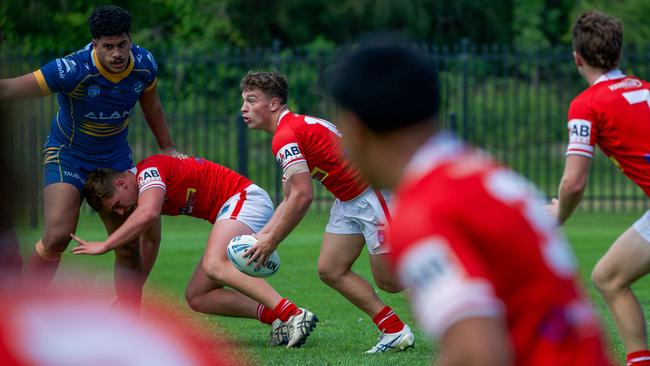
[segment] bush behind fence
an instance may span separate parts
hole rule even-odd
[[[587,86],[575,70],[570,49],[566,48],[529,53],[522,53],[498,46],[478,48],[465,44],[456,47],[425,47],[440,69],[442,104],[440,123],[471,143],[481,147],[531,180],[548,196],[554,196],[562,173],[566,140],[566,114],[571,99]],[[269,192],[277,203],[281,198],[280,173],[270,149],[270,136],[260,131],[248,131],[239,114],[241,103],[239,83],[248,70],[266,70],[277,69],[287,76],[289,83],[289,106],[293,111],[334,120],[336,108],[320,87],[325,70],[335,59],[336,53],[290,49],[256,49],[252,50],[223,50],[209,54],[194,54],[185,50],[151,50],[159,63],[158,87],[173,138],[179,150],[215,161],[243,173]],[[15,164],[26,173],[23,196],[17,198],[21,217],[38,222],[42,186],[41,149],[57,108],[54,97],[11,104],[10,128],[2,148],[12,157]],[[630,182],[601,154],[596,154],[584,207],[589,210],[639,210],[648,206],[640,190]],[[2,77],[15,76],[32,71],[62,53],[37,55],[8,49],[0,57]],[[155,141],[137,107],[131,119],[129,138],[136,161],[158,151]],[[624,72],[644,78],[648,75],[650,53],[632,50],[625,53],[622,65]],[[317,186],[313,211],[327,212],[332,197],[322,188]]]

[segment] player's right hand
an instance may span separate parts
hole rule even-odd
[[[82,239],[71,233],[70,235],[72,239],[73,239],[78,243],[77,246],[71,249],[71,252],[76,255],[80,254],[95,255],[103,254],[108,251],[104,242],[88,242]]]

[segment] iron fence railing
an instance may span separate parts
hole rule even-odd
[[[479,47],[463,44],[456,47],[423,47],[432,57],[440,69],[442,104],[440,123],[474,145],[481,147],[535,183],[547,196],[554,196],[562,172],[566,142],[566,113],[571,99],[587,86],[575,69],[570,49],[566,48],[523,53],[504,47]],[[239,83],[248,70],[270,70],[276,68],[288,77],[290,89],[290,108],[296,112],[323,117],[334,121],[335,107],[321,89],[326,68],[336,59],[336,53],[289,49],[225,50],[207,54],[196,54],[186,50],[151,50],[159,63],[159,91],[174,141],[179,150],[226,165],[248,176],[267,191],[277,203],[282,196],[279,170],[270,150],[270,137],[263,132],[247,130],[239,114],[241,103]],[[26,176],[20,212],[32,222],[38,219],[41,191],[40,150],[57,107],[53,96],[37,100],[12,103],[5,119],[13,122],[6,124],[4,149]],[[647,206],[645,196],[599,153],[594,160],[590,183],[583,207],[589,210],[639,210]],[[51,59],[63,55],[23,53],[13,50],[0,53],[0,77],[16,76],[32,71]],[[139,111],[131,121],[129,137],[136,161],[158,151],[155,141]],[[626,50],[622,64],[624,72],[642,77],[649,75],[650,51]],[[322,187],[317,187],[313,209],[322,212],[328,211],[331,198]]]

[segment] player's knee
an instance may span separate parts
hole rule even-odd
[[[328,284],[333,284],[339,281],[342,276],[346,273],[339,269],[334,266],[328,265],[329,264],[318,262],[318,271],[320,279],[324,282]]]
[[[375,278],[375,282],[378,287],[382,290],[389,293],[396,293],[401,291],[405,288],[404,287],[400,285],[396,279],[388,278],[390,279],[384,278]]]
[[[41,239],[40,242],[45,250],[52,253],[56,253],[60,254],[64,252],[68,245],[71,240],[70,233],[65,233],[60,230],[45,230]]]
[[[216,282],[223,283],[225,275],[223,263],[217,261],[206,259],[204,258],[202,265],[202,269],[210,279]]]
[[[604,294],[621,291],[629,287],[629,284],[624,281],[618,276],[610,271],[607,270],[604,266],[597,264],[591,274],[591,278],[592,282],[598,291],[602,294]]]
[[[115,255],[116,261],[125,266],[130,267],[136,269],[140,264],[139,249],[131,245],[126,245],[115,249]]]
[[[201,312],[201,307],[200,298],[196,292],[191,290],[190,288],[187,288],[185,292],[185,299],[189,307],[193,310],[199,312]]]

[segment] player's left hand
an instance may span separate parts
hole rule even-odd
[[[172,146],[168,147],[163,149],[161,149],[161,153],[165,155],[167,155],[180,159],[184,159],[188,157],[187,155],[182,153],[178,151]]]
[[[76,241],[78,244],[77,246],[71,249],[71,252],[76,255],[80,254],[97,255],[106,253],[108,251],[104,242],[88,242],[82,239],[71,233],[70,235],[72,239]]]
[[[244,257],[251,255],[247,262],[247,266],[256,261],[257,261],[257,268],[259,268],[264,265],[265,265],[269,257],[276,249],[279,244],[272,239],[270,234],[261,234],[256,236],[259,240],[250,248],[244,252]]]

